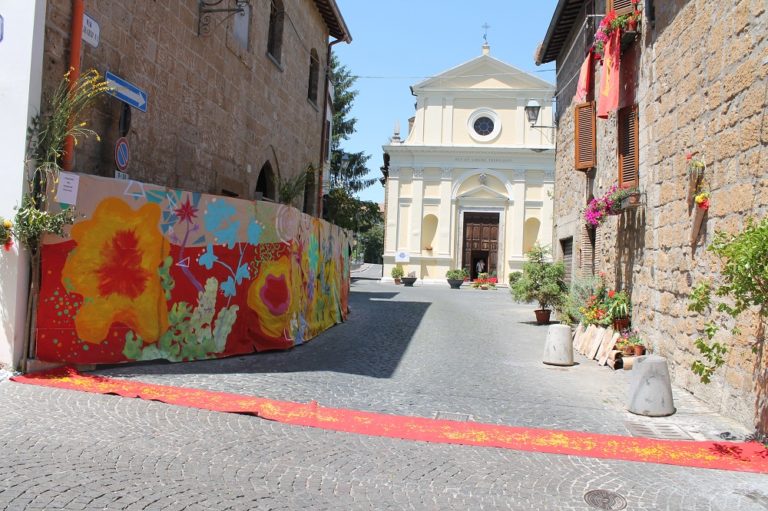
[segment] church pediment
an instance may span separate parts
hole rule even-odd
[[[529,73],[487,55],[482,55],[413,86],[414,92],[426,91],[433,89],[445,90],[450,89],[509,89],[516,90],[546,89],[555,90],[553,85]]]
[[[508,199],[507,196],[485,185],[481,185],[470,189],[458,195],[457,198],[461,198],[465,199],[469,198],[476,199]]]

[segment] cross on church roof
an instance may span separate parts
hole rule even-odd
[[[486,22],[480,27],[484,29],[483,39],[487,45],[487,37],[488,29],[492,27]]]

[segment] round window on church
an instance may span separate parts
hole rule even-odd
[[[488,117],[484,116],[475,120],[474,125],[474,129],[476,133],[482,136],[487,136],[491,134],[494,129],[494,124],[493,120]]]
[[[480,108],[471,113],[467,121],[467,131],[471,138],[477,142],[484,143],[488,143],[494,141],[499,135],[501,131],[501,121],[500,117],[494,110],[487,108]]]

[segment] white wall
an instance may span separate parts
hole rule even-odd
[[[0,99],[2,118],[0,125],[0,167],[3,180],[0,190],[0,216],[11,219],[14,215],[14,206],[19,205],[25,187],[24,172],[26,129],[32,116],[38,112],[40,104],[46,0],[0,0],[0,14],[3,18],[3,34],[0,46]],[[10,252],[0,251],[0,365],[17,367],[22,354],[28,283],[28,259],[25,252],[19,253],[19,247],[15,246]]]

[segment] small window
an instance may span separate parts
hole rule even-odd
[[[251,7],[248,3],[241,7],[243,11],[235,14],[233,22],[233,36],[243,50],[249,50],[249,37],[251,14]]]
[[[268,36],[268,45],[267,52],[279,63],[281,60],[281,54],[283,30],[284,12],[284,8],[282,0],[270,0],[270,10]]]
[[[309,79],[308,92],[308,98],[313,104],[317,104],[318,85],[319,67],[318,52],[313,48],[310,53]]]
[[[575,137],[574,143],[575,151],[575,168],[578,170],[588,170],[596,165],[596,144],[595,113],[594,102],[588,102],[575,105],[574,110],[574,115]]]
[[[618,175],[619,187],[626,188],[638,186],[639,150],[638,121],[638,114],[637,105],[625,107],[620,109],[618,113]]]

